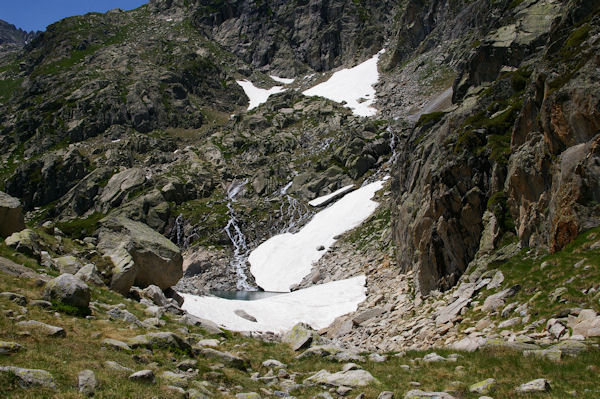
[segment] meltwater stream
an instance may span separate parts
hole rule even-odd
[[[220,298],[231,300],[252,301],[271,297],[279,295],[282,295],[282,293],[259,291],[232,291],[214,290],[209,292],[210,294]]]
[[[286,221],[284,227],[280,230],[279,234],[286,233],[295,233],[299,228],[303,226],[305,222],[309,220],[313,214],[308,207],[287,193],[288,190],[294,182],[291,181],[279,191],[282,198],[282,203],[280,207],[280,211],[281,219]]]
[[[231,260],[230,265],[237,275],[237,289],[241,291],[256,291],[256,289],[250,285],[244,268],[250,251],[247,245],[246,238],[238,224],[233,206],[236,197],[244,186],[248,183],[248,178],[238,184],[232,183],[227,192],[228,201],[227,206],[230,218],[225,228],[225,230],[234,247],[234,252]]]

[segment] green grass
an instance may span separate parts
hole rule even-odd
[[[57,227],[67,235],[73,238],[82,239],[93,234],[97,228],[100,220],[106,216],[105,214],[96,212],[86,218],[78,218],[70,221],[62,222],[57,223]]]
[[[63,327],[67,333],[67,338],[46,337],[35,332],[24,337],[5,311],[20,314],[18,305],[0,297],[0,340],[18,342],[27,349],[14,355],[0,357],[0,364],[48,370],[54,376],[58,391],[36,388],[25,390],[16,385],[14,376],[0,373],[0,396],[14,398],[80,398],[77,389],[77,373],[84,369],[93,369],[101,384],[96,393],[96,398],[123,398],[172,397],[163,387],[167,384],[159,375],[164,371],[175,371],[175,364],[190,355],[178,350],[136,348],[130,353],[101,348],[101,339],[106,338],[125,340],[146,331],[139,329],[131,329],[123,322],[106,320],[105,312],[93,310],[94,319],[85,319],[66,315],[54,316],[54,309],[28,308],[27,318]],[[387,361],[380,363],[367,362],[360,365],[378,379],[380,384],[352,390],[352,398],[363,391],[366,399],[375,399],[382,390],[393,391],[396,397],[402,397],[411,387],[410,382],[419,382],[422,391],[448,391],[458,398],[477,398],[482,395],[469,393],[468,386],[490,377],[498,380],[492,397],[528,397],[515,395],[514,388],[535,378],[551,379],[552,391],[543,395],[544,399],[569,397],[574,390],[580,398],[597,398],[597,379],[600,351],[593,348],[577,357],[568,357],[557,363],[548,360],[523,357],[521,353],[508,350],[492,349],[471,353],[460,353],[457,362],[424,363],[421,359],[428,351],[412,351],[398,355],[390,353]],[[540,258],[529,257],[524,251],[509,261],[496,265],[506,275],[505,285],[521,284],[523,288],[513,299],[522,302],[529,298],[535,290],[543,294],[532,303],[531,312],[537,317],[548,317],[566,306],[590,307],[600,310],[597,301],[586,301],[578,290],[600,282],[600,250],[591,250],[590,245],[600,239],[600,227],[583,234],[561,252]],[[344,365],[321,358],[296,359],[297,353],[281,343],[268,343],[226,331],[219,349],[239,353],[250,361],[252,370],[264,375],[268,370],[261,365],[264,360],[274,358],[286,364],[289,372],[300,373],[295,381],[300,382],[320,370],[340,371]],[[228,368],[212,368],[214,361],[198,356],[198,374],[193,380],[210,382],[209,389],[218,397],[232,397],[235,392],[260,392],[266,383],[252,380],[249,372]],[[27,296],[30,300],[41,297],[42,289],[35,281],[1,274],[0,291],[12,291]],[[147,317],[140,305],[104,288],[93,287],[91,300],[111,306],[123,303],[126,309],[141,319]],[[135,370],[153,368],[157,377],[157,386],[148,386],[129,381],[126,373],[112,372],[103,365],[108,359]],[[548,303],[548,294],[566,279],[576,276],[564,297],[569,303]],[[290,393],[299,398],[308,398],[328,389],[316,386],[305,386]],[[163,317],[167,324],[161,331],[175,331],[180,328],[171,315]],[[571,264],[585,257],[592,268],[574,270]],[[197,327],[188,327],[192,335],[211,336]],[[233,395],[219,394],[218,385],[227,388]],[[454,352],[437,348],[436,353],[446,356]],[[553,265],[541,270],[538,265],[545,261]],[[385,221],[386,210],[373,219]],[[476,312],[472,310],[465,316],[473,318]],[[400,365],[409,365],[409,370],[402,369]]]
[[[446,112],[432,112],[434,113],[423,114],[420,116],[418,121],[416,125],[416,127],[423,127],[421,126],[429,127],[439,122],[446,114]]]
[[[381,205],[377,210],[369,219],[356,228],[347,233],[344,237],[344,240],[353,244],[357,250],[362,251],[375,246],[379,249],[384,249],[390,243],[385,243],[380,236],[381,232],[390,226],[391,214],[391,210],[389,206],[385,206]]]
[[[525,303],[529,302],[529,313],[532,321],[544,318],[548,319],[557,315],[562,309],[575,307],[582,308],[590,308],[600,313],[600,294],[592,295],[587,295],[582,292],[592,287],[598,287],[600,280],[600,249],[590,250],[591,244],[600,240],[600,228],[595,228],[582,234],[574,241],[558,252],[538,257],[527,254],[527,250],[522,250],[518,255],[507,261],[492,265],[491,270],[501,270],[505,277],[504,288],[519,284],[522,288],[515,296],[507,300],[507,304],[511,302]],[[552,301],[551,295],[558,287],[568,288],[558,301]],[[484,316],[481,312],[473,311],[465,315],[475,321]],[[482,304],[486,297],[499,290],[487,290],[478,299]],[[584,264],[575,269],[575,264],[585,259]],[[535,293],[539,293],[535,299],[531,300]],[[503,320],[497,315],[494,320]],[[540,332],[546,325],[539,327]]]
[[[514,232],[515,228],[515,224],[509,209],[507,205],[507,196],[505,192],[501,191],[492,195],[488,200],[487,209],[491,211],[494,215],[499,224],[500,227],[503,232]]]
[[[20,86],[23,81],[23,78],[16,78],[14,79],[6,79],[0,80],[0,101],[4,103],[10,99],[14,93],[18,90]]]
[[[510,153],[510,145],[512,128],[523,106],[521,95],[523,91],[519,91],[511,97],[507,99],[499,99],[494,101],[485,109],[477,112],[467,118],[459,129],[459,133],[454,146],[454,152],[458,154],[464,151],[469,151],[479,155],[485,154],[488,159],[503,165],[507,164]],[[524,78],[520,74],[518,79],[513,80],[513,84],[524,90],[525,86],[522,82]],[[499,109],[501,111],[494,112],[492,111]]]
[[[73,316],[81,317],[85,317],[91,315],[91,312],[89,308],[82,307],[78,307],[67,304],[57,301],[52,301],[52,309],[58,312]]]

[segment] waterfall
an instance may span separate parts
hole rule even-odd
[[[234,248],[234,252],[229,266],[236,272],[237,278],[237,289],[243,291],[253,291],[256,289],[248,283],[248,277],[245,271],[246,262],[250,252],[246,242],[246,238],[239,226],[233,206],[236,197],[244,186],[249,182],[247,179],[238,184],[232,183],[227,191],[227,195],[228,201],[227,206],[230,218],[225,228],[225,231],[232,243]]]
[[[279,191],[282,198],[282,203],[280,207],[281,220],[285,223],[279,233],[295,233],[312,215],[312,213],[308,207],[287,193],[293,182],[291,181]]]
[[[386,129],[389,134],[390,132],[391,137],[389,145],[392,152],[391,156],[389,160],[390,165],[394,163],[397,157],[398,156],[396,146],[397,148],[396,136],[393,132],[390,126],[388,125],[387,129]]]
[[[181,248],[185,247],[186,242],[185,244],[184,239],[185,239],[184,230],[184,223],[183,216],[181,213],[175,220],[175,226],[173,227],[174,235],[173,232],[171,234],[176,241],[176,244]]]

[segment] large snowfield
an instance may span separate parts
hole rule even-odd
[[[319,329],[327,327],[339,316],[355,311],[360,303],[366,299],[365,276],[358,276],[349,279],[332,282],[288,293],[253,301],[230,300],[216,297],[205,296],[201,297],[188,294],[182,294],[185,300],[183,309],[198,317],[210,320],[225,328],[235,331],[270,331],[276,333],[284,332],[292,328],[296,323],[303,322],[309,324],[315,329]],[[235,314],[235,310],[242,310],[255,318],[257,322],[250,321]]]
[[[377,64],[382,50],[370,59],[352,68],[347,69],[343,69],[334,73],[327,81],[317,85],[303,92],[304,95],[311,96],[320,96],[341,103],[345,101],[347,107],[351,109],[355,115],[362,116],[372,116],[376,114],[377,110],[372,107],[375,100],[376,92],[373,86],[379,81],[379,74]]]
[[[300,282],[311,270],[313,263],[319,260],[326,251],[335,241],[335,237],[359,225],[373,213],[379,204],[371,199],[377,191],[383,187],[383,181],[376,181],[348,194],[327,208],[317,214],[298,233],[287,233],[274,236],[257,247],[249,256],[250,270],[254,277],[257,284],[266,291],[281,292],[289,292],[291,286]],[[322,245],[324,249],[319,250]]]
[[[371,199],[382,187],[385,179],[368,184],[350,193],[314,216],[312,220],[296,234],[287,233],[272,237],[257,248],[250,254],[251,271],[259,285],[267,291],[286,292],[279,295],[252,301],[231,300],[212,296],[197,296],[183,293],[184,300],[183,309],[196,316],[213,321],[223,327],[235,331],[269,331],[280,334],[290,329],[299,322],[307,323],[315,329],[328,327],[337,317],[356,311],[358,305],[366,299],[366,279],[364,275],[311,287],[289,293],[291,286],[301,281],[311,270],[313,262],[317,261],[335,241],[335,237],[359,225],[375,211],[379,204]],[[235,313],[240,310],[255,318],[256,322],[251,321]],[[321,250],[316,249],[321,245],[326,248]]]

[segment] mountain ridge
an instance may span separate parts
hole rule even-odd
[[[0,46],[5,47],[12,45],[17,47],[21,47],[25,45],[33,39],[40,32],[34,32],[32,31],[28,32],[16,27],[15,25],[10,24],[10,23],[0,19]]]

